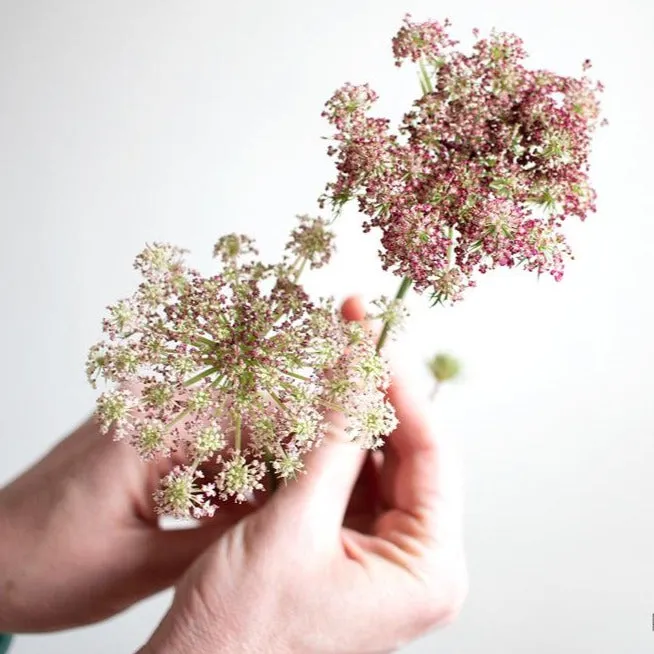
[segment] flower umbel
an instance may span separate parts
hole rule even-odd
[[[149,245],[136,259],[135,265],[145,278],[132,297],[109,307],[109,317],[103,322],[106,339],[90,349],[87,371],[91,383],[102,377],[111,386],[97,401],[102,429],[130,442],[145,460],[181,453],[189,463],[175,468],[164,480],[156,496],[160,511],[177,516],[208,516],[215,508],[217,499],[243,501],[255,490],[261,490],[266,461],[280,479],[290,479],[302,470],[301,455],[321,442],[326,427],[323,410],[337,408],[351,418],[345,431],[364,447],[378,446],[394,425],[394,414],[383,393],[390,379],[386,362],[375,350],[371,336],[358,325],[344,322],[331,300],[311,301],[297,281],[304,266],[318,267],[330,260],[334,238],[323,219],[301,216],[286,248],[289,255],[278,266],[260,263],[252,240],[242,235],[226,235],[218,241],[213,251],[221,266],[217,274],[206,277],[186,265],[183,250],[164,244]],[[218,464],[218,473],[206,483],[202,473],[204,463]]]
[[[430,291],[435,302],[458,301],[479,275],[497,266],[521,268],[561,279],[570,250],[560,229],[568,217],[584,218],[595,209],[595,193],[587,179],[591,138],[599,120],[598,96],[603,87],[585,75],[591,64],[585,60],[580,77],[566,77],[544,70],[531,70],[525,66],[526,52],[519,36],[495,31],[481,39],[477,30],[471,53],[462,52],[449,34],[449,21],[414,23],[408,15],[391,45],[397,66],[408,60],[418,64],[422,95],[407,111],[396,131],[391,130],[389,120],[368,115],[378,95],[367,85],[346,84],[328,100],[323,114],[335,130],[328,153],[336,159],[337,177],[328,185],[320,203],[330,202],[338,212],[349,199],[357,199],[360,211],[365,215],[364,230],[380,228],[382,266],[410,280],[418,291]]]

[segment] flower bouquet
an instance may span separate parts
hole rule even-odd
[[[332,130],[328,152],[335,162],[335,175],[317,201],[329,217],[300,216],[278,261],[263,262],[248,235],[227,234],[214,245],[217,268],[207,276],[189,266],[185,250],[169,244],[151,243],[136,257],[135,266],[143,278],[133,295],[110,306],[103,324],[104,339],[90,349],[86,371],[93,386],[101,379],[106,386],[96,403],[101,430],[134,446],[142,458],[171,457],[171,468],[154,495],[160,514],[198,518],[213,515],[221,501],[246,501],[256,492],[302,473],[304,453],[320,444],[328,427],[325,411],[344,413],[347,435],[363,448],[379,448],[398,423],[386,394],[391,375],[382,348],[406,316],[403,299],[410,289],[441,305],[456,303],[492,268],[520,268],[560,280],[571,253],[562,230],[568,217],[584,218],[595,209],[595,193],[587,178],[591,138],[600,121],[598,96],[603,87],[588,77],[589,60],[578,78],[527,68],[523,42],[515,35],[493,31],[485,38],[475,29],[473,47],[465,53],[449,33],[449,21],[415,23],[408,15],[391,43],[396,66],[409,62],[417,66],[420,91],[397,126],[371,113],[378,95],[367,85],[344,84],[326,103],[323,114]],[[303,275],[329,265],[345,205],[356,202],[364,232],[380,234],[380,264],[401,278],[394,298],[382,297],[374,302],[368,319],[382,323],[378,336],[361,324],[344,321],[330,299],[310,298],[302,285]],[[457,375],[457,360],[438,354],[428,364],[438,384]]]

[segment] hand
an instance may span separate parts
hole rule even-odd
[[[329,439],[307,458],[307,474],[279,490],[260,510],[239,522],[198,559],[178,584],[173,606],[141,653],[173,654],[192,651],[197,654],[221,652],[258,653],[356,653],[389,651],[431,628],[449,622],[458,612],[466,591],[466,573],[462,542],[461,484],[456,463],[447,445],[438,442],[403,386],[395,381],[389,394],[401,422],[382,453],[368,457],[344,438],[335,415]],[[362,319],[362,305],[350,299],[343,310],[347,318]]]
[[[90,420],[56,446],[45,458],[0,492],[0,632],[33,632],[64,629],[101,620],[174,583],[196,557],[223,532],[252,508],[245,505],[227,505],[207,527],[164,532],[158,526],[151,495],[160,477],[169,470],[170,460],[155,465],[142,462],[131,447],[100,434],[94,422]]]

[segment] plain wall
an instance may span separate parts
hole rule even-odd
[[[208,271],[212,244],[223,232],[246,231],[258,239],[266,256],[277,257],[296,213],[316,212],[315,199],[333,172],[320,137],[329,132],[320,115],[323,102],[340,83],[369,81],[382,97],[378,110],[398,116],[418,90],[414,72],[393,67],[389,41],[407,10],[419,19],[452,17],[455,31],[466,39],[473,27],[514,31],[525,39],[534,65],[576,75],[587,56],[607,88],[603,105],[611,123],[596,139],[593,177],[599,192],[599,213],[568,230],[577,257],[560,284],[523,273],[490,275],[458,307],[429,309],[427,299],[412,298],[413,315],[395,350],[421,393],[430,391],[423,360],[437,350],[453,351],[465,362],[464,378],[439,394],[433,417],[437,427],[462,439],[466,448],[467,540],[472,588],[460,621],[408,648],[406,652],[572,654],[643,654],[653,649],[654,575],[654,448],[652,262],[654,223],[652,219],[652,3],[646,0],[459,0],[449,3],[408,0],[253,1],[87,0],[0,2],[0,363],[0,483],[7,481],[86,416],[95,398],[83,375],[86,350],[99,336],[103,306],[131,292],[136,279],[130,262],[146,241],[170,241],[192,249],[194,263]],[[15,653],[131,652],[146,639],[171,599],[166,593],[106,623],[63,634],[18,638]],[[339,253],[332,268],[309,278],[312,290],[341,297],[352,291],[370,296],[393,293],[397,280],[379,271],[375,237],[361,235],[354,209],[339,221]]]

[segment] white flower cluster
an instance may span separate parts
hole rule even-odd
[[[251,238],[233,234],[222,237],[213,250],[221,268],[212,276],[204,276],[186,265],[183,250],[166,244],[149,245],[136,259],[135,265],[144,277],[133,296],[110,307],[104,324],[105,340],[91,347],[86,370],[91,384],[102,378],[109,386],[98,399],[97,410],[102,430],[131,443],[145,460],[173,456],[188,463],[175,467],[163,480],[155,496],[160,512],[176,516],[210,516],[220,501],[243,501],[262,488],[266,472],[281,480],[291,479],[302,470],[302,455],[322,441],[326,429],[325,410],[338,410],[347,416],[346,434],[363,447],[376,448],[396,424],[394,412],[384,395],[390,379],[387,363],[376,351],[373,337],[358,324],[344,321],[330,299],[313,303],[298,282],[303,267],[319,267],[328,261],[332,251],[332,236],[323,220],[302,217],[287,246],[288,255],[280,265],[261,264]]]

